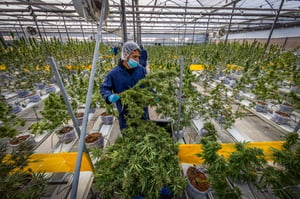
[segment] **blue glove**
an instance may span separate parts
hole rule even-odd
[[[119,95],[113,94],[109,96],[108,99],[109,102],[114,103],[120,99]]]

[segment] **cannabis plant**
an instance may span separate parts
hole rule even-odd
[[[36,198],[41,196],[47,185],[47,180],[46,176],[42,173],[36,173],[28,169],[26,170],[24,169],[28,164],[30,156],[33,152],[31,151],[32,147],[25,142],[20,144],[16,150],[14,150],[8,154],[6,138],[11,138],[21,133],[16,128],[20,121],[16,116],[11,114],[11,107],[5,104],[1,100],[0,104],[0,108],[2,113],[0,117],[0,131],[0,174],[0,198],[7,199],[14,198],[18,199],[25,198]]]

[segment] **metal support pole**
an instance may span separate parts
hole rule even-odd
[[[37,21],[35,13],[34,13],[31,5],[29,5],[30,15],[32,16],[38,31],[39,36],[41,41],[43,41],[43,38],[40,31]]]
[[[299,131],[300,127],[300,119],[295,127],[293,132],[296,133]]]
[[[125,0],[120,0],[121,2],[121,13],[122,21],[123,37],[123,43],[127,42],[128,38],[127,37],[127,32],[126,19],[126,15],[125,4]]]
[[[183,55],[181,55],[180,62],[180,73],[179,88],[178,99],[179,103],[178,108],[178,121],[177,132],[175,134],[175,141],[177,142],[179,139],[180,127],[181,115],[181,111],[182,97],[181,99],[182,95],[182,87],[183,75],[184,63],[184,59]]]
[[[38,109],[38,105],[34,105],[32,108],[34,112],[36,119],[36,121],[39,121],[40,119],[38,116],[36,109]]]
[[[60,89],[60,91],[67,106],[67,107],[69,114],[70,115],[76,130],[78,136],[80,136],[80,128],[78,126],[76,117],[75,117],[73,109],[71,105],[70,106],[69,98],[66,92],[62,81],[60,75],[55,61],[53,57],[49,57],[48,60],[48,61],[55,76],[56,81]]]
[[[70,40],[70,39],[68,31],[65,20],[64,16],[62,16],[63,18],[64,25],[66,32],[68,40],[69,42]]]
[[[73,183],[72,181],[71,199],[76,199],[77,195],[78,183],[80,175],[80,170],[82,158],[83,150],[85,147],[85,139],[87,124],[88,117],[91,101],[92,94],[93,90],[95,73],[96,73],[97,61],[99,56],[99,52],[100,40],[102,36],[101,34],[102,30],[102,26],[104,19],[105,10],[107,5],[107,0],[104,0],[101,8],[101,12],[99,21],[98,32],[96,40],[96,46],[95,44],[94,54],[91,72],[89,81],[89,85],[87,94],[86,101],[85,111],[82,124],[82,132],[79,141],[78,153],[76,161],[76,167],[74,172]]]
[[[272,36],[274,29],[274,28],[276,24],[282,8],[284,1],[285,0],[281,0],[281,3],[279,7],[275,18],[273,23],[269,34],[268,39],[265,45],[265,48],[266,50],[270,42],[270,40]]]
[[[2,45],[6,48],[9,46],[7,45],[5,40],[1,32],[0,34],[0,41]]]
[[[80,25],[81,30],[83,37],[83,38],[85,42],[85,35],[83,30],[82,25]],[[81,24],[81,22],[79,23]]]
[[[186,0],[185,5],[185,9],[184,14],[185,12],[184,17],[184,23],[183,21],[184,27],[184,31],[183,35],[182,44],[183,46],[185,44],[186,32],[187,25],[186,22],[187,6],[187,0]]]
[[[27,44],[28,42],[28,37],[27,33],[24,29],[21,23],[20,24],[20,20],[19,22],[20,26],[23,32],[25,41],[26,41]]]
[[[228,28],[225,39],[225,45],[227,43],[228,37],[230,30],[232,22],[233,14],[235,9],[236,3],[235,1],[233,4],[232,12],[230,17],[230,21],[228,27]]]
[[[288,37],[286,37],[282,46],[281,50],[285,50],[285,47],[287,43],[288,39]]]
[[[132,14],[133,22],[132,20],[133,26],[133,40],[136,41],[137,41],[136,25],[135,16],[136,18],[135,13],[135,0],[132,0],[132,8],[133,16]]]
[[[42,26],[46,40],[48,40],[48,38],[44,25],[42,23]]]
[[[57,28],[59,35],[61,43],[62,41],[63,43],[63,41],[60,30],[59,29],[58,25],[57,24]]]
[[[137,0],[135,0],[136,15],[137,21],[137,27],[136,25],[137,31],[137,42],[140,46],[142,44],[141,35],[141,25],[140,20],[141,22],[140,18],[139,9],[139,1]]]

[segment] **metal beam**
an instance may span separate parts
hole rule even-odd
[[[126,17],[126,13],[125,4],[125,0],[120,0],[121,4],[121,16],[122,26],[123,30],[122,28],[123,34],[123,41],[124,43],[127,42],[127,32]]]
[[[285,0],[281,0],[281,2],[277,12],[276,16],[274,20],[274,24],[273,22],[268,38],[268,39],[265,45],[266,50],[268,46],[271,38],[272,36],[273,30],[274,32],[274,28],[276,24],[276,23],[281,11],[284,1]]]

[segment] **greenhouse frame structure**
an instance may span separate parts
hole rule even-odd
[[[229,1],[152,1],[147,0],[139,1],[134,0],[132,1],[109,1],[109,13],[105,21],[103,28],[103,41],[119,43],[130,38],[140,43],[165,44],[200,43],[217,40],[262,40],[268,43],[272,38],[282,45],[298,40],[294,37],[299,37],[299,26],[300,21],[299,10],[299,1],[279,1],[261,0],[249,1],[245,0]],[[72,38],[83,39],[94,39],[97,31],[98,20],[93,20],[79,16],[75,9],[72,1],[42,1],[38,0],[24,1],[9,0],[9,1],[0,2],[0,31],[3,39],[10,40],[10,33],[14,33],[15,36],[33,36],[39,39],[48,39],[52,37],[57,37],[63,40]]]

